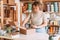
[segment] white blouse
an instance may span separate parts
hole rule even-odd
[[[32,24],[35,25],[41,25],[44,21],[48,21],[47,16],[46,18],[47,15],[41,11],[37,12],[39,13],[32,13],[31,17],[32,19]]]

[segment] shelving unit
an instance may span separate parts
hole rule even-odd
[[[59,6],[60,8],[59,2],[60,4],[60,0],[44,0],[43,3],[44,5],[43,10],[45,10],[45,12],[49,13],[50,14],[51,14],[55,13],[57,16],[57,13],[60,17],[60,10]],[[54,23],[52,26],[50,24],[50,28],[48,32],[50,31],[50,34],[54,35],[55,32],[57,35],[58,31],[57,27],[58,29],[59,27],[57,18],[56,20],[55,18]],[[50,10],[49,12],[47,10],[47,3],[48,5],[50,3],[50,5],[49,5],[48,6],[50,6]],[[53,4],[53,8],[54,12],[52,12],[51,11],[51,4],[52,2]],[[58,7],[57,10],[58,8],[58,12],[55,12],[56,8],[54,7]],[[54,6],[54,2],[57,2],[58,3],[57,6],[55,4]],[[56,33],[56,32],[57,32],[57,33]]]
[[[17,16],[18,11],[17,13],[17,6],[15,2],[13,1],[12,1],[13,5],[9,3],[11,3],[12,2],[7,3],[7,0],[0,0],[0,25],[3,29],[5,24],[6,25],[7,24],[7,20],[12,20],[15,24],[15,22],[19,22],[17,20],[18,17]],[[10,1],[12,0],[10,0],[8,0]]]
[[[17,15],[16,9],[16,5],[10,5],[8,4],[4,6],[4,20],[5,20],[4,24],[6,24],[6,20],[12,20],[13,22],[16,21],[16,13]]]
[[[60,0],[45,0],[43,1],[43,5],[44,5],[43,10],[47,11],[47,5],[50,4],[49,6],[51,6],[51,4],[53,4],[55,8],[55,4],[57,4],[58,5],[58,9],[60,9],[59,7]],[[57,3],[55,3],[56,1]],[[55,3],[55,4],[54,3]],[[51,9],[51,8],[50,8]],[[59,11],[59,10],[58,10]]]

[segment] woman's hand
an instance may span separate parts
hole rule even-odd
[[[42,26],[40,26],[32,25],[33,28],[42,28]]]
[[[25,27],[24,23],[22,26]]]
[[[37,26],[36,25],[32,25],[32,28],[37,28]]]

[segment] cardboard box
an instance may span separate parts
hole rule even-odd
[[[3,4],[7,4],[7,0],[3,0]]]
[[[9,0],[9,5],[15,5],[15,0]]]
[[[30,29],[20,28],[20,33],[22,34],[29,35],[35,33],[35,29],[30,28],[32,29]]]

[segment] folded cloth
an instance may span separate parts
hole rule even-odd
[[[43,28],[36,28],[36,32],[39,33],[46,33],[45,27],[41,27]]]

